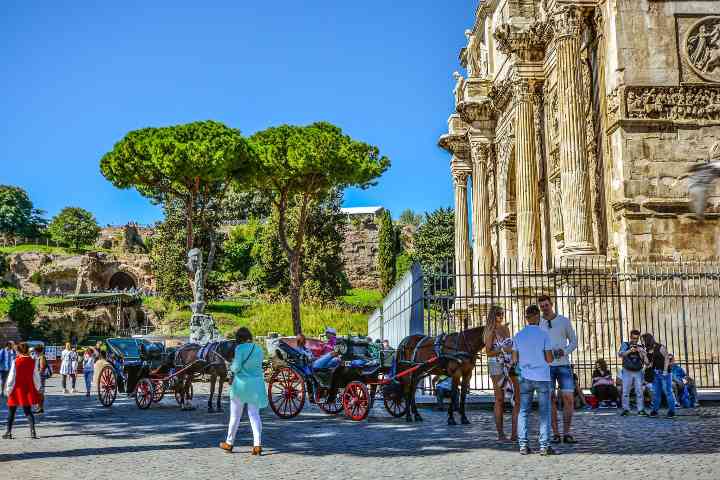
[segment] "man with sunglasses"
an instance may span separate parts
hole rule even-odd
[[[554,392],[557,384],[560,390],[563,403],[563,437],[559,433],[557,414],[557,404],[554,393],[551,405],[553,438],[551,443],[564,443],[571,444],[577,442],[570,432],[574,406],[575,383],[570,358],[570,354],[578,348],[578,340],[570,319],[555,312],[552,301],[548,295],[540,295],[538,299],[538,305],[543,314],[539,325],[549,334],[552,348],[553,361],[550,365],[551,387]]]

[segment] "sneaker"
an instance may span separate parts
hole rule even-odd
[[[72,388],[70,393],[73,394],[75,393],[75,388]]]
[[[646,411],[644,410],[640,410],[638,413],[639,416],[646,416],[648,415]]]
[[[521,446],[519,452],[522,455],[529,455],[531,452],[529,448],[530,447],[525,446]]]
[[[652,412],[648,415],[651,417],[656,417],[658,416],[658,412],[656,411],[650,411]]]
[[[621,414],[621,416],[625,417],[629,415],[629,411],[627,410],[623,410]]]
[[[539,452],[541,456],[548,456],[560,454],[550,446],[547,447],[541,448]]]
[[[64,394],[68,394],[69,392],[70,391],[66,388],[62,390],[64,391],[63,392]]]
[[[563,443],[568,444],[573,444],[577,443],[576,439],[571,435],[569,434],[567,434],[563,436]]]
[[[555,434],[552,436],[551,443],[557,444],[561,443],[561,437],[559,434]]]
[[[667,418],[673,418],[675,417],[675,413],[673,411],[669,411],[667,414]]]

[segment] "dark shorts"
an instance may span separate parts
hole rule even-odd
[[[568,365],[563,365],[559,366],[551,366],[550,369],[551,385],[553,390],[557,387],[564,393],[573,393],[575,389],[575,384],[571,367]]]

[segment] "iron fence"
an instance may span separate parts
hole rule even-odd
[[[651,333],[675,355],[676,360],[696,382],[699,388],[720,388],[720,262],[620,263],[614,260],[592,257],[562,261],[543,271],[530,271],[519,267],[512,261],[500,262],[492,273],[457,275],[450,264],[423,276],[422,310],[416,309],[416,318],[421,317],[423,334],[436,335],[485,324],[485,315],[490,305],[499,305],[505,309],[507,324],[513,334],[524,326],[524,309],[542,294],[548,295],[553,299],[557,313],[569,317],[578,336],[578,347],[571,357],[580,386],[590,388],[595,361],[604,358],[615,377],[622,366],[617,354],[622,342],[628,339],[630,330],[636,329]],[[472,390],[488,390],[492,388],[485,356],[481,354],[471,386]],[[382,314],[384,323],[397,321],[389,311]]]

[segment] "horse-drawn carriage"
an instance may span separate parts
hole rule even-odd
[[[136,405],[141,409],[146,409],[161,400],[167,391],[175,392],[176,401],[181,404],[179,376],[172,372],[168,374],[160,374],[154,373],[166,360],[168,356],[174,355],[174,349],[166,349],[162,343],[133,338],[109,338],[104,342],[108,364],[102,368],[98,376],[97,388],[99,402],[106,407],[110,407],[116,399],[119,392],[135,398]],[[188,395],[192,398],[192,384]]]
[[[372,408],[380,386],[388,385],[394,380],[387,376],[392,364],[392,356],[390,352],[381,351],[377,357],[372,354],[371,345],[367,340],[355,337],[338,338],[335,350],[339,355],[339,361],[331,368],[314,368],[312,357],[280,340],[276,341],[270,349],[271,361],[271,369],[268,376],[268,394],[270,406],[276,415],[281,418],[291,418],[299,414],[307,401],[316,404],[327,414],[337,414],[342,410],[350,419],[358,421],[365,419]],[[400,394],[383,395],[384,407],[394,417],[402,417],[407,409],[404,397]]]

